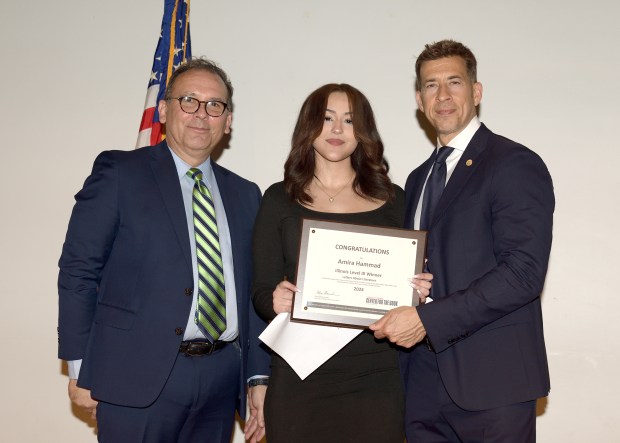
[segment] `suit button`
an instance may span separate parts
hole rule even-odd
[[[182,333],[184,332],[182,328],[176,328],[175,330],[175,334],[178,335],[184,334]]]
[[[187,296],[189,296],[193,294],[193,288],[185,288],[184,290],[184,294]]]

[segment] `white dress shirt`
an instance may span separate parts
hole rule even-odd
[[[448,146],[454,148],[453,152],[450,154],[446,160],[446,185],[449,180],[455,168],[463,153],[481,124],[477,116],[475,116],[466,127],[449,142]],[[425,182],[415,213],[414,218],[414,229],[419,230],[420,226],[421,213],[426,182]],[[437,140],[437,150],[444,146]],[[428,180],[432,168],[430,168],[426,179]]]

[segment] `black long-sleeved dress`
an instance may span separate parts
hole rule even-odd
[[[398,365],[397,351],[388,341],[375,339],[371,332],[365,330],[303,381],[281,357],[273,352],[271,377],[266,399],[265,414],[268,443],[302,443],[307,442],[402,443],[404,439],[403,421],[404,409],[403,390]],[[327,213],[313,211],[291,200],[286,193],[283,182],[271,186],[265,193],[256,222],[254,236],[254,281],[253,298],[256,309],[260,316],[269,321],[276,317],[272,305],[272,293],[276,285],[286,277],[295,283],[301,218],[310,218],[387,227],[402,227],[404,215],[404,192],[396,186],[396,199],[374,210],[360,213]]]

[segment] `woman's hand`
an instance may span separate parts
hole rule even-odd
[[[421,304],[425,303],[426,299],[430,293],[430,291],[432,284],[433,275],[429,273],[423,273],[412,276],[414,277],[410,279],[409,278],[410,286],[417,291]]]
[[[251,443],[258,443],[265,435],[264,408],[264,403],[267,387],[268,386],[261,385],[249,388],[248,393],[249,416],[247,418],[244,429],[245,439]]]
[[[294,292],[300,292],[298,288],[295,285],[285,280],[278,284],[273,292],[273,309],[276,314],[279,314],[285,312],[291,312],[292,309],[293,295]]]

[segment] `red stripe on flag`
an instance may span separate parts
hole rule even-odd
[[[156,108],[152,107],[144,110],[142,118],[140,125],[140,131],[147,129],[153,124],[153,118],[155,113],[155,109]]]
[[[163,140],[162,135],[162,127],[161,123],[157,122],[153,122],[151,132],[151,136],[150,141],[151,145],[155,145],[159,143],[159,142]]]

